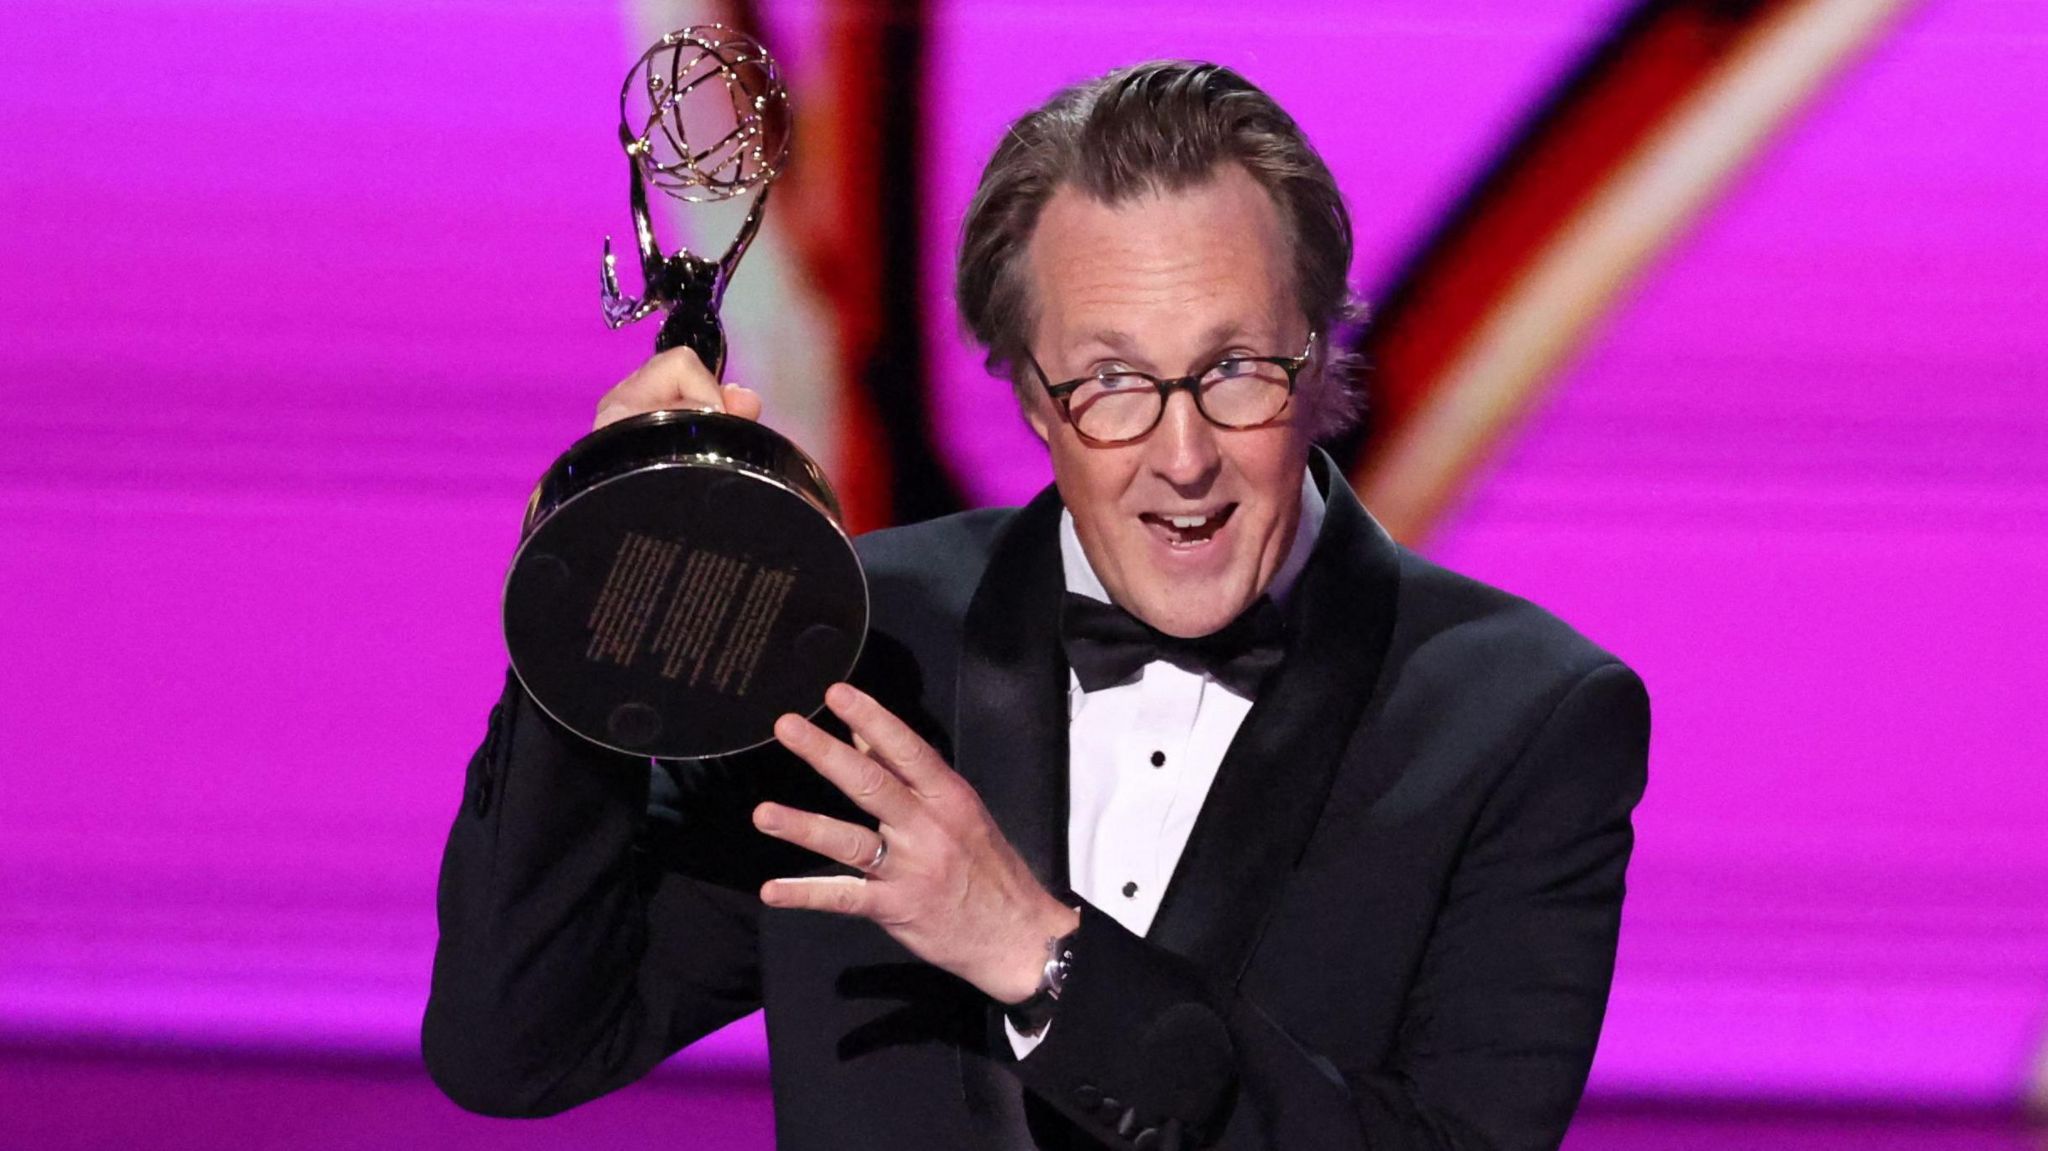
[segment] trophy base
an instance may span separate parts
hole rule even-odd
[[[849,540],[814,500],[772,477],[729,459],[703,458],[653,463],[609,476],[567,498],[531,527],[514,559],[504,598],[504,628],[514,672],[543,712],[585,739],[619,752],[683,760],[734,753],[769,742],[774,721],[783,713],[816,714],[828,686],[848,676],[863,646],[868,614],[867,586]]]

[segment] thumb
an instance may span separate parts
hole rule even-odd
[[[721,386],[721,396],[727,413],[747,420],[759,420],[763,405],[759,394],[750,389],[738,384],[726,384]]]

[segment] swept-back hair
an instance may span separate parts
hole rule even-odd
[[[1209,62],[1161,61],[1126,67],[1066,89],[1015,121],[985,168],[963,226],[954,288],[964,324],[985,350],[988,370],[1024,387],[1020,366],[1037,316],[1025,272],[1025,254],[1043,208],[1059,188],[1069,186],[1110,207],[1152,192],[1178,192],[1208,182],[1223,164],[1237,163],[1272,197],[1288,233],[1294,290],[1301,310],[1319,337],[1315,435],[1344,430],[1356,417],[1360,402],[1348,363],[1332,363],[1331,342],[1361,314],[1346,284],[1354,243],[1347,209],[1330,171],[1292,118],[1270,96],[1232,69]]]

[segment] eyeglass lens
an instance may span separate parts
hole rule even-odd
[[[1160,417],[1164,400],[1155,377],[1136,372],[1101,374],[1086,381],[1069,396],[1068,411],[1077,431],[1094,440],[1110,442],[1137,438],[1147,433]],[[1281,365],[1247,360],[1226,360],[1209,369],[1200,379],[1198,407],[1211,422],[1230,428],[1249,428],[1271,421],[1285,408],[1290,392],[1289,374]]]

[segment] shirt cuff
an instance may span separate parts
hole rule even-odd
[[[1003,1028],[1016,1058],[1021,1061],[1039,1046],[1050,1032],[1051,1021],[1034,1035],[1027,1036],[1020,1032],[1006,1016],[1002,1020]]]

